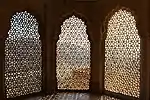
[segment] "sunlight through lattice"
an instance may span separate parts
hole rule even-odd
[[[8,33],[9,36],[8,37],[5,42],[5,80],[6,94],[7,98],[12,98],[18,96],[24,95],[41,91],[42,72],[41,65],[42,67],[41,46],[41,42],[39,38],[40,36],[38,32],[38,24],[36,19],[31,15],[25,11],[25,12],[16,13],[16,14],[12,16],[11,23],[11,27]]]
[[[86,33],[86,26],[82,20],[74,16],[73,16],[68,19],[65,20],[61,26],[61,34],[59,35],[59,39],[57,43],[57,51],[56,49],[57,55],[56,59],[57,63],[57,67],[56,69],[57,75],[57,79],[58,89],[62,89],[79,90],[88,90],[89,88],[90,70],[90,43],[88,39],[88,35]]]
[[[140,38],[138,34],[138,31],[136,27],[136,22],[134,16],[132,16],[131,12],[126,11],[121,9],[112,16],[108,23],[107,33],[107,37],[105,41],[105,89],[109,91],[120,93],[131,96],[138,97],[139,97],[140,91]]]

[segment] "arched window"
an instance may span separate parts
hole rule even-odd
[[[125,95],[127,95],[135,97],[139,97],[140,93],[140,39],[136,25],[136,21],[132,13],[124,9],[121,9],[114,13],[114,14],[110,19],[108,22],[107,31],[107,37],[105,41],[105,85],[105,89],[112,92],[121,93]]]
[[[70,19],[66,19],[61,26],[61,34],[59,35],[59,39],[57,42],[57,51],[56,49],[57,54],[56,58],[57,66],[56,70],[57,76],[57,85],[58,89],[77,90],[87,90],[89,89],[90,75],[90,43],[88,39],[88,35],[86,33],[86,26],[84,22],[80,19],[76,17],[74,15],[71,17],[68,18]]]
[[[38,32],[38,24],[36,19],[31,15],[25,11],[25,12],[16,13],[16,14],[12,16],[10,29],[8,33],[9,36],[7,38],[5,42],[5,84],[6,94],[7,98],[12,98],[18,96],[24,95],[41,91],[42,79],[42,67],[41,46],[40,36]]]

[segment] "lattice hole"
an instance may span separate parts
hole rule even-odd
[[[131,12],[126,11],[121,9],[113,15],[111,19],[109,20],[108,25],[107,33],[107,37],[105,41],[105,88],[106,90],[127,95],[135,97],[139,97],[140,93],[140,38],[138,34],[138,31],[136,27],[136,22],[134,16],[132,16]]]
[[[41,42],[39,38],[40,36],[38,32],[38,24],[35,18],[31,15],[25,11],[25,12],[16,13],[16,14],[12,16],[11,23],[11,27],[8,33],[9,35],[5,42],[5,80],[6,94],[7,98],[12,98],[18,96],[25,95],[41,91],[42,77],[42,67],[41,46]]]
[[[88,35],[86,33],[86,26],[82,20],[74,16],[73,16],[68,19],[65,20],[61,26],[61,34],[59,35],[59,39],[57,43],[57,51],[56,49],[57,55],[56,59],[57,63],[57,67],[56,69],[57,75],[57,79],[58,89],[78,90],[88,90],[89,88],[90,70],[90,43],[88,39]]]

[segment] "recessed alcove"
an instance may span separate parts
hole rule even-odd
[[[0,10],[1,14],[0,19],[0,25],[1,29],[0,36],[0,100],[76,100],[150,100],[150,57],[149,22],[149,5],[148,1],[132,0],[133,1],[116,0],[112,1],[104,0],[34,0],[15,0],[15,2],[9,1],[6,0],[0,4]]]

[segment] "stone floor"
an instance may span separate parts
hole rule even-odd
[[[107,96],[97,96],[86,93],[72,93],[66,92],[64,93],[57,93],[52,95],[48,95],[44,97],[38,97],[26,99],[24,100],[119,100],[121,99],[117,99]]]

